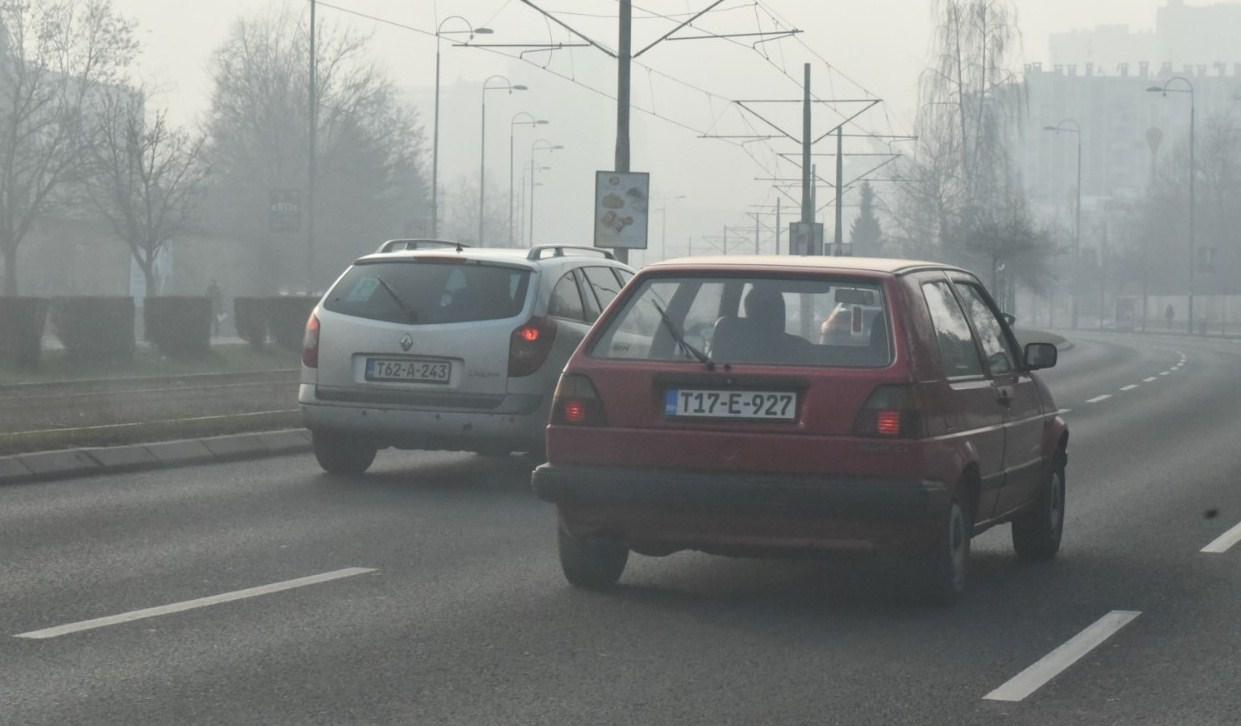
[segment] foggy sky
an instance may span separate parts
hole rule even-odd
[[[539,194],[567,210],[590,206],[588,184],[594,168],[611,168],[612,142],[611,102],[532,68],[476,50],[444,48],[444,83],[457,86],[458,103],[445,105],[443,127],[441,180],[477,172],[477,102],[472,95],[483,77],[500,71],[531,87],[531,93],[512,98],[488,97],[495,110],[488,123],[489,177],[500,188],[507,189],[508,120],[516,110],[527,110],[554,121],[540,133],[569,148],[556,158]],[[914,111],[917,76],[925,63],[930,24],[929,3],[918,0],[771,0],[768,4],[804,32],[803,39],[857,84],[887,102],[866,118],[873,131],[908,133]],[[695,138],[697,134],[640,114],[635,117],[633,168],[652,172],[653,197],[688,195],[669,215],[668,236],[683,247],[685,236],[716,233],[722,224],[747,225],[746,205],[775,200],[767,185],[751,180],[763,172],[734,146]],[[169,106],[178,121],[196,122],[208,106],[211,87],[208,69],[212,51],[222,42],[234,17],[268,8],[268,0],[213,0],[209,3],[172,3],[165,0],[114,0],[118,10],[137,21],[144,50],[138,70],[142,79],[162,92],[157,104]],[[798,89],[752,54],[711,41],[664,45],[641,59],[650,65],[725,97],[796,97]],[[548,30],[539,16],[516,1],[495,0],[333,0],[334,4],[430,30],[438,17],[456,14],[496,27],[495,41],[545,40]],[[1025,62],[1046,60],[1048,33],[1107,24],[1128,24],[1136,28],[1152,27],[1158,0],[1018,0]],[[419,105],[429,128],[435,44],[431,37],[359,19],[320,5],[320,19],[373,35],[375,56]],[[701,97],[676,93],[672,87],[642,87],[646,73],[635,74],[635,103],[644,101],[702,130],[714,108]],[[558,242],[589,241],[589,213],[560,213],[544,204],[539,237]],[[610,74],[606,59],[575,51],[576,71],[592,86],[607,88]],[[554,10],[615,12],[610,0],[544,0],[543,6]],[[840,77],[819,73],[815,92],[857,95],[862,92]],[[682,13],[701,5],[702,0],[640,0],[637,4],[660,12]],[[614,45],[614,21],[576,17],[571,20]],[[635,23],[635,46],[664,33],[660,20]],[[783,62],[791,68],[811,59],[798,45],[783,42]],[[652,240],[659,239],[659,220],[652,223]]]

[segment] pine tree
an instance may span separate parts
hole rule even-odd
[[[855,256],[880,256],[882,252],[882,231],[874,209],[875,196],[873,188],[868,182],[864,182],[861,188],[860,211],[851,228],[850,238]]]

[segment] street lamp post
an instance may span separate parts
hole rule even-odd
[[[1082,136],[1080,124],[1076,120],[1066,119],[1053,126],[1046,126],[1043,130],[1055,133],[1073,133],[1076,138],[1076,196],[1074,218],[1074,235],[1072,288],[1071,301],[1071,328],[1076,329],[1079,323],[1078,310],[1078,300],[1080,276],[1081,207],[1082,197]],[[1072,123],[1072,127],[1065,126]]]
[[[1163,86],[1152,86],[1146,90],[1152,93],[1158,93],[1165,97],[1170,93],[1181,93],[1190,95],[1189,167],[1189,274],[1187,298],[1188,302],[1188,318],[1189,334],[1194,335],[1194,306],[1195,268],[1197,264],[1195,247],[1196,207],[1195,189],[1196,185],[1195,133],[1196,121],[1196,97],[1194,84],[1183,76],[1175,76],[1168,79]],[[1183,89],[1169,87],[1176,81],[1183,82],[1187,88]]]
[[[433,139],[432,189],[431,202],[431,234],[432,238],[438,238],[438,166],[439,132],[440,85],[441,53],[440,40],[442,35],[450,33],[468,33],[471,39],[477,34],[492,34],[492,29],[484,27],[473,28],[467,20],[461,16],[450,16],[443,19],[436,28],[435,93],[434,106]],[[455,31],[447,31],[443,29],[445,24],[452,20],[457,20],[467,25],[467,30]]]
[[[564,149],[563,145],[553,144],[545,139],[537,139],[532,143],[530,155],[530,167],[529,214],[529,230],[528,241],[530,246],[534,247],[535,199],[535,177],[537,169],[547,170],[549,167],[540,167],[535,156],[537,151],[555,151]]]
[[[514,155],[515,129],[517,125],[534,126],[549,124],[548,120],[536,119],[527,112],[521,111],[514,115],[510,123],[509,185],[509,244],[516,246],[514,234]],[[525,120],[518,120],[523,116]]]
[[[525,91],[528,87],[519,84],[515,85],[505,76],[497,74],[484,79],[481,95],[480,140],[479,214],[478,243],[480,247],[485,246],[485,172],[486,150],[486,92],[490,90],[505,90],[510,94],[514,91]],[[490,86],[491,80],[501,80],[506,85],[500,86]]]
[[[688,195],[679,195],[662,200],[663,205],[659,210],[662,216],[661,223],[661,259],[667,259],[666,232],[667,234],[667,214],[669,202],[686,199]]]

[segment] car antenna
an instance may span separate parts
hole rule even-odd
[[[463,245],[458,241],[456,245],[456,252],[460,253],[463,252]]]

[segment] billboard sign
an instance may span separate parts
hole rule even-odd
[[[649,192],[649,173],[624,173],[608,171],[596,171],[594,234],[594,246],[604,248],[647,249],[648,243]]]

